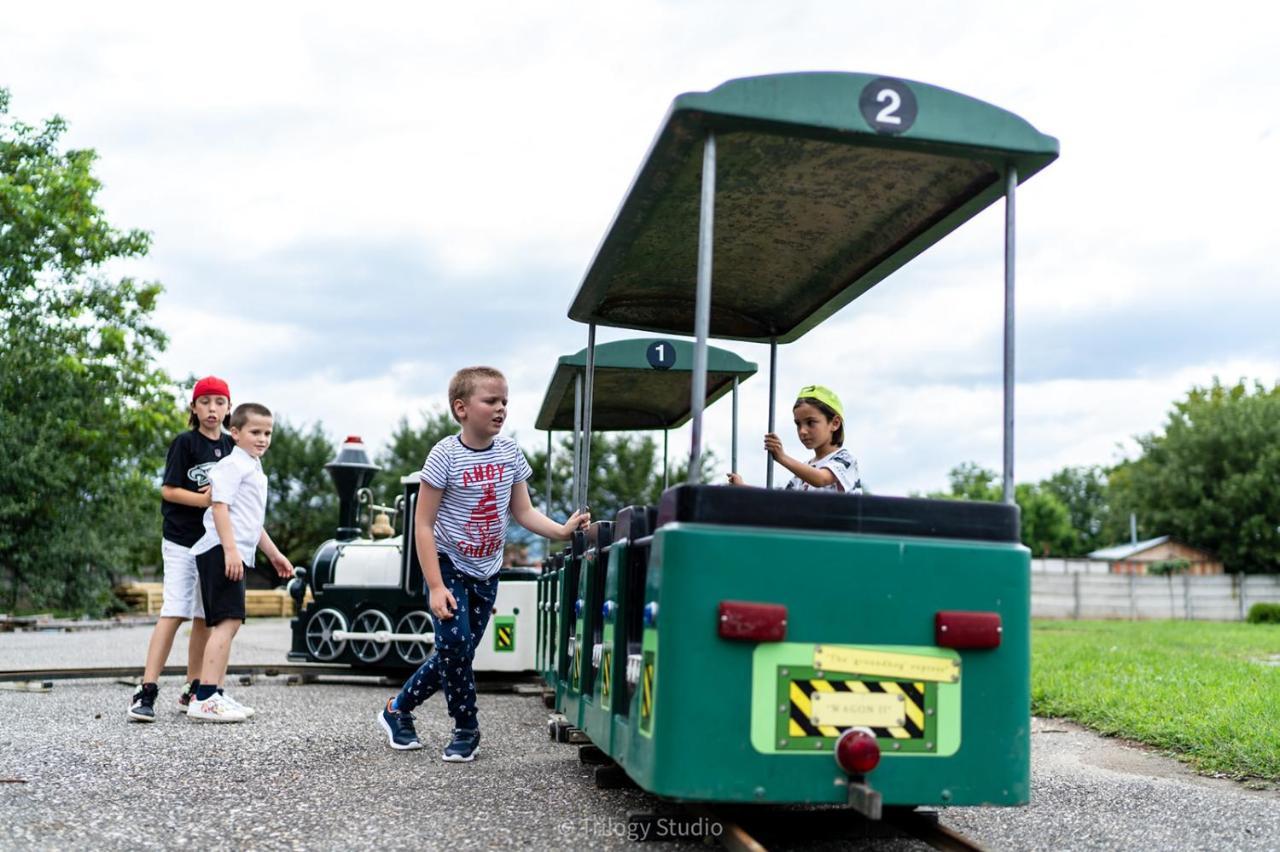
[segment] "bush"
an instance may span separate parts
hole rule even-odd
[[[1160,576],[1178,574],[1184,573],[1190,569],[1191,565],[1190,561],[1184,558],[1165,560],[1148,563],[1147,570],[1150,575]]]
[[[1256,603],[1250,609],[1246,621],[1252,624],[1260,624],[1265,623],[1280,624],[1280,603]]]

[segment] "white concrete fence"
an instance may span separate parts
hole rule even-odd
[[[1094,570],[1095,563],[1084,560],[1050,560],[1032,559],[1032,613],[1033,617],[1079,619],[1191,619],[1224,621],[1243,620],[1254,603],[1280,603],[1280,575],[1244,575],[1234,574],[1205,576],[1179,575],[1153,576],[1102,573]],[[1059,563],[1088,563],[1074,570],[1064,569]]]

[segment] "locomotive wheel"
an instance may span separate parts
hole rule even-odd
[[[402,634],[423,634],[429,632],[433,629],[429,614],[425,611],[415,610],[401,617],[396,627],[396,632]],[[428,657],[432,649],[431,644],[420,642],[405,642],[401,641],[394,643],[397,656],[406,663],[413,666],[420,666]]]
[[[390,618],[378,609],[367,609],[358,614],[352,623],[351,632],[358,633],[376,633],[380,631],[390,632],[392,628]],[[381,661],[390,651],[390,643],[371,640],[352,640],[350,642],[353,653],[363,663],[371,665]]]
[[[346,649],[346,641],[336,641],[332,635],[335,631],[346,631],[348,626],[345,616],[337,609],[327,608],[319,611],[308,621],[305,632],[305,636],[307,648],[312,657],[322,662],[331,662],[339,658]]]

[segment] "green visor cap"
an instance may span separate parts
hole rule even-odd
[[[833,391],[826,387],[819,385],[808,385],[801,388],[797,395],[797,400],[804,398],[815,399],[832,409],[839,417],[844,418],[843,408],[839,398]]]

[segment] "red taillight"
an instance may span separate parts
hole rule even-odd
[[[719,603],[718,620],[718,634],[721,638],[748,641],[780,641],[785,638],[787,622],[787,610],[785,606],[773,604],[733,601],[723,601]]]
[[[998,647],[1001,641],[1002,629],[1000,614],[991,612],[939,611],[935,617],[935,642],[938,646],[959,649],[988,649]]]
[[[863,775],[876,767],[880,759],[880,750],[874,735],[864,728],[851,728],[843,733],[837,742],[834,753],[837,764],[846,772],[852,775]]]

